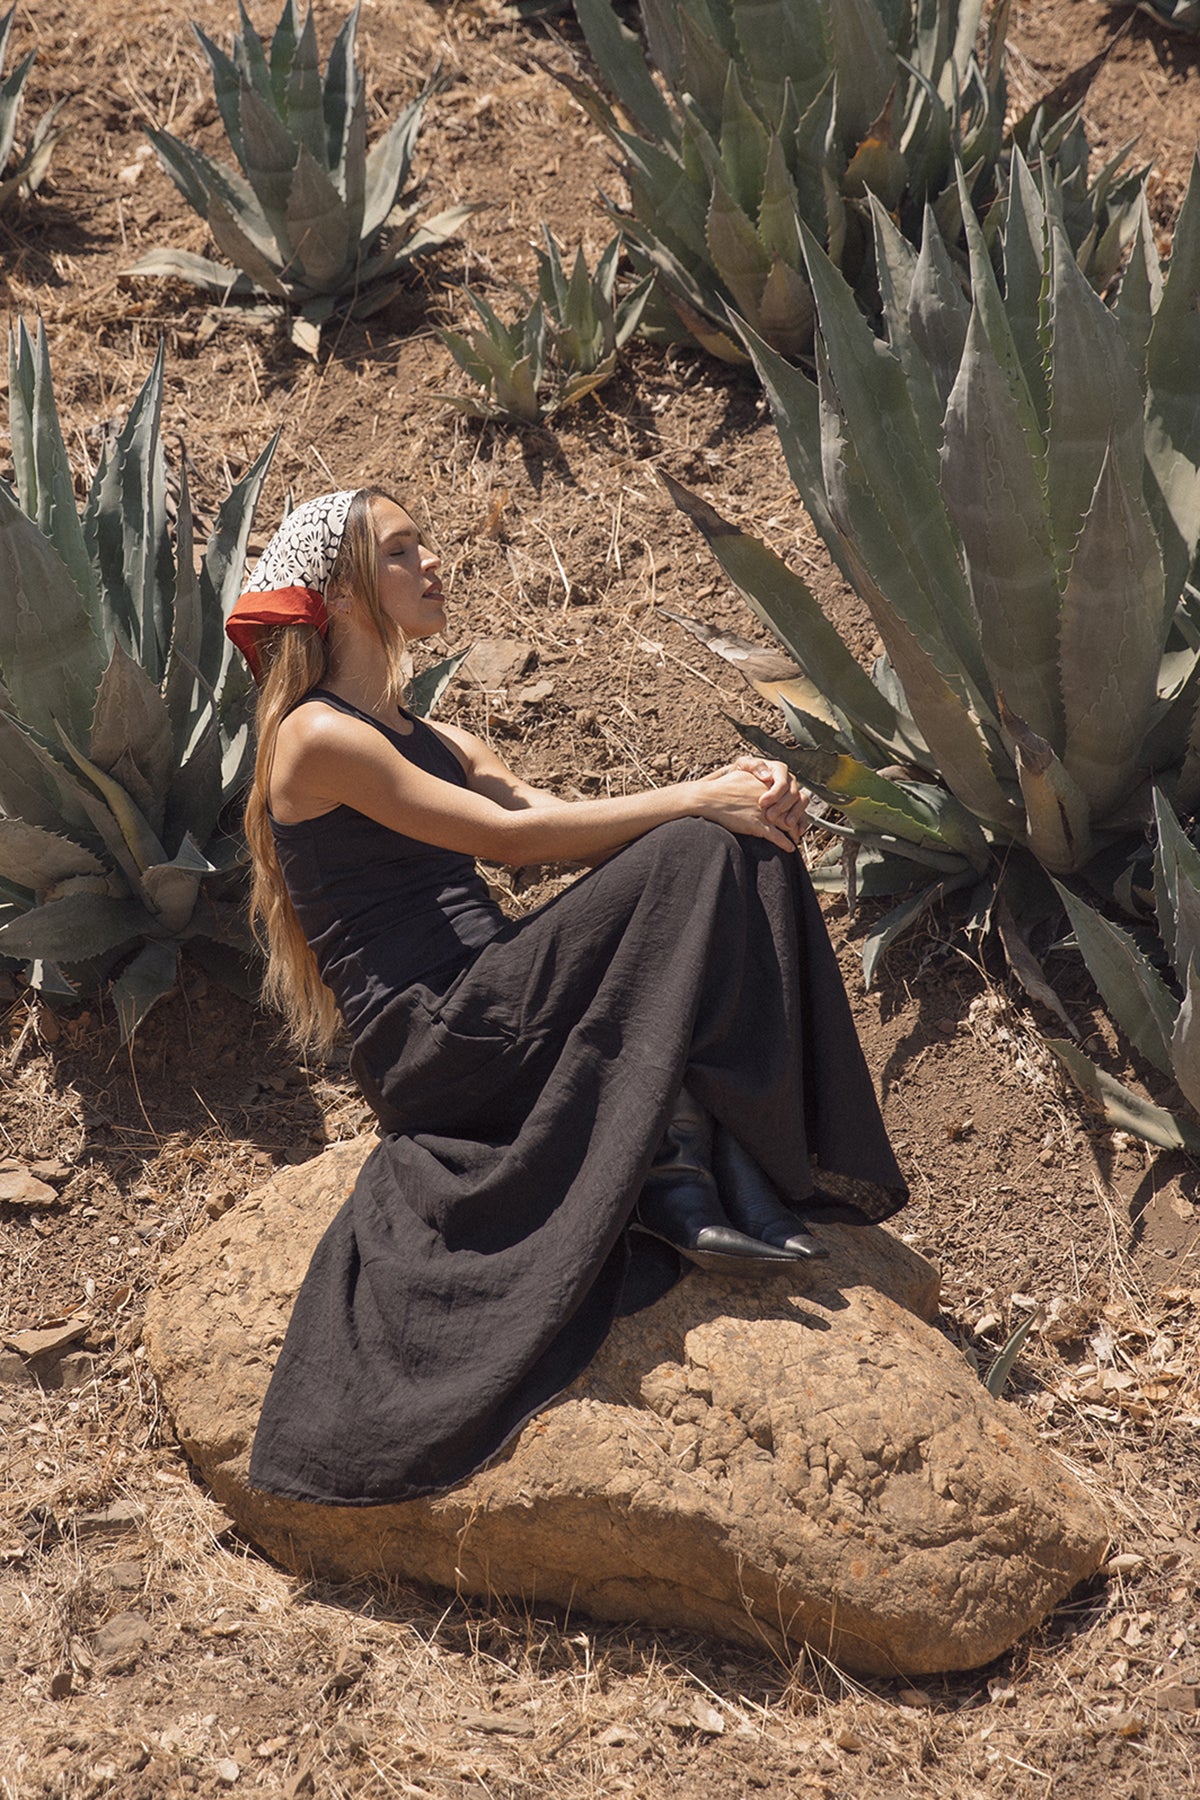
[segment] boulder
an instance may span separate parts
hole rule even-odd
[[[617,1322],[597,1359],[558,1401],[535,1416],[485,1470],[437,1498],[354,1509],[285,1501],[247,1487],[248,1456],[258,1413],[298,1287],[317,1239],[347,1195],[372,1140],[363,1136],[278,1175],[263,1189],[194,1234],[168,1262],[146,1313],[146,1349],[185,1449],[245,1536],[289,1569],[339,1580],[384,1575],[585,1610],[595,1617],[698,1630],[756,1646],[807,1643],[854,1672],[911,1676],[983,1665],[1008,1647],[1102,1562],[1107,1534],[1096,1504],[1011,1406],[994,1401],[951,1344],[933,1328],[938,1286],[934,1268],[883,1228],[822,1227],[833,1256],[748,1282],[693,1273],[652,1308]]]

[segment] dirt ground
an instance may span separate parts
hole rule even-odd
[[[854,1681],[802,1654],[788,1665],[678,1634],[616,1629],[398,1587],[349,1591],[297,1583],[240,1543],[184,1463],[142,1357],[138,1324],[157,1266],[186,1233],[270,1175],[361,1129],[367,1116],[338,1053],[323,1065],[295,1060],[266,1018],[193,971],[126,1052],[103,1001],[51,1012],[8,981],[0,998],[0,1167],[30,1169],[54,1191],[47,1205],[0,1205],[0,1333],[76,1320],[78,1334],[39,1386],[12,1352],[0,1353],[0,1800],[238,1794],[327,1797],[794,1796],[1159,1800],[1196,1791],[1200,1662],[1195,1595],[1200,1547],[1200,1219],[1195,1166],[1096,1127],[1063,1092],[1024,1005],[937,923],[891,956],[875,991],[863,994],[857,945],[865,925],[832,900],[828,921],[914,1199],[899,1228],[944,1269],[945,1327],[984,1371],[1016,1322],[1041,1307],[1009,1397],[1105,1501],[1114,1539],[1105,1573],[990,1669],[922,1685]],[[202,518],[277,427],[283,434],[259,518],[264,540],[286,494],[380,481],[431,521],[444,552],[453,644],[514,638],[528,666],[497,690],[463,677],[442,709],[489,737],[532,778],[571,794],[612,793],[701,771],[737,752],[734,717],[773,724],[751,691],[661,615],[663,606],[760,636],[656,478],[666,468],[794,560],[863,653],[874,633],[821,557],[752,384],[694,355],[634,346],[612,385],[552,429],[505,431],[461,421],[437,397],[462,385],[435,327],[465,317],[464,274],[500,307],[531,274],[539,222],[594,258],[610,234],[596,190],[620,191],[602,142],[546,73],[580,50],[569,20],[552,32],[509,21],[496,0],[362,0],[361,50],[377,129],[441,58],[450,83],[430,110],[418,153],[431,210],[461,199],[486,203],[453,249],[370,327],[332,331],[316,364],[229,312],[214,327],[194,291],[122,273],[152,245],[205,249],[204,233],[146,149],[143,122],[223,144],[190,16],[227,44],[234,17],[227,0],[47,0],[18,18],[13,51],[38,45],[25,122],[61,94],[72,126],[41,196],[0,219],[0,274],[9,316],[45,319],[65,437],[82,474],[167,341],[165,428],[174,468],[185,445]],[[1086,112],[1098,156],[1137,134],[1165,249],[1200,127],[1200,43],[1087,0],[1042,0],[1013,8],[1011,86],[1020,107],[1108,45]],[[1081,1029],[1113,1052],[1077,972],[1054,971]],[[539,871],[506,882],[517,909],[566,877]],[[317,7],[323,53],[342,13]]]

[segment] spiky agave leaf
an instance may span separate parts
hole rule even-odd
[[[986,215],[1008,187],[1011,146],[1017,141],[1055,189],[1073,247],[1099,287],[1111,279],[1136,222],[1137,180],[1119,174],[1125,151],[1090,179],[1080,111],[1047,101],[1019,123],[1011,141],[1005,139],[1004,43],[1009,7],[993,8],[987,52],[976,59],[981,0],[700,0],[641,0],[641,41],[618,20],[612,0],[576,0],[576,10],[600,75],[621,113],[579,79],[567,78],[568,88],[618,149],[630,190],[631,212],[610,211],[656,269],[685,327],[714,354],[740,361],[739,349],[723,330],[729,305],[771,346],[791,359],[808,354],[815,310],[799,243],[799,225],[806,225],[871,309],[876,304],[869,205],[874,197],[915,241],[928,203],[948,236],[960,236],[963,198],[953,175],[956,154],[969,172],[969,204]]]
[[[19,323],[10,343],[10,399],[19,493],[0,483],[0,877],[5,887],[0,954],[70,975],[98,957],[117,964],[114,996],[124,1036],[174,983],[180,944],[239,936],[205,888],[227,878],[237,856],[220,819],[248,774],[250,694],[246,677],[231,661],[222,625],[240,584],[253,511],[274,446],[270,446],[223,503],[197,572],[186,471],[181,476],[174,545],[166,526],[165,473],[159,437],[161,354],[93,481],[82,522],[74,511],[43,337],[31,339]]]
[[[24,89],[38,55],[34,49],[28,53],[0,85],[0,212],[14,199],[25,199],[39,188],[47,173],[54,148],[67,127],[55,127],[55,121],[65,101],[60,100],[38,120],[19,154],[14,155],[16,132]],[[15,4],[0,20],[0,71],[2,75],[16,10]]]
[[[358,4],[343,22],[322,78],[311,7],[302,21],[296,0],[287,0],[268,50],[244,10],[230,56],[194,25],[210,68],[216,101],[238,168],[231,168],[164,131],[147,130],[158,158],[188,204],[205,218],[227,266],[179,251],[157,250],[142,258],[130,272],[181,278],[230,297],[247,292],[282,302],[291,313],[290,333],[299,348],[316,355],[322,325],[339,311],[363,317],[389,301],[402,271],[455,235],[474,206],[453,207],[421,226],[414,206],[401,203],[411,179],[413,155],[426,106],[443,82],[438,71],[369,151],[366,142],[364,81],[355,61]]]

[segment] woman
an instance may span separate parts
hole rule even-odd
[[[617,1313],[647,1304],[679,1278],[682,1257],[714,1270],[762,1276],[824,1251],[804,1215],[876,1221],[905,1201],[820,915],[796,851],[807,799],[782,765],[747,757],[711,776],[621,798],[566,803],[519,780],[482,741],[457,727],[414,720],[403,708],[403,650],[446,625],[438,555],[394,498],[370,488],[322,496],[291,513],[266,549],[226,627],[260,682],[258,766],[245,820],[254,863],[252,910],[269,949],[266,987],[300,1040],[328,1046],[340,1014],[353,1039],[352,1066],[384,1134],[310,1264],[264,1406],[251,1463],[251,1482],[289,1498],[357,1505],[407,1499],[463,1480],[588,1363]],[[567,859],[595,866],[566,892],[525,919],[505,920],[476,871],[475,856],[514,866]]]

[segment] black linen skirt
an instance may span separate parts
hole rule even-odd
[[[802,859],[697,819],[657,827],[535,913],[506,926],[441,988],[418,983],[392,998],[356,1043],[353,1065],[383,1132],[347,1202],[319,1244],[303,1283],[261,1414],[249,1470],[252,1485],[292,1499],[359,1505],[411,1499],[463,1481],[588,1364],[617,1315],[661,1294],[682,1271],[675,1252],[626,1227],[681,1083],[745,1145],[787,1200],[809,1216],[878,1222],[902,1206],[907,1193],[888,1143],[837,966]]]

